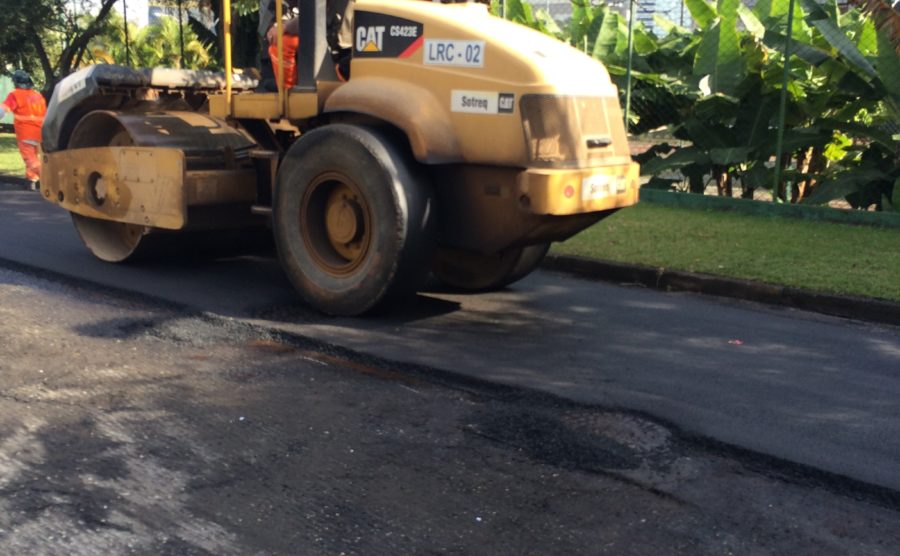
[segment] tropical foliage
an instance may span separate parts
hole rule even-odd
[[[125,29],[122,18],[112,8],[121,0],[34,0],[24,3],[18,0],[0,0],[0,68],[22,68],[29,72],[47,97],[59,80],[86,64],[110,61],[125,63]],[[135,57],[131,64],[191,67],[211,67],[218,61],[222,33],[208,29],[193,19],[185,27],[185,59],[181,60],[181,50],[178,34],[173,32],[173,27],[178,28],[177,21],[162,24],[159,28],[140,32],[130,24],[128,30],[129,51]],[[256,30],[258,0],[237,0],[231,4],[235,15],[233,19],[234,57],[238,65],[254,65],[259,48]],[[208,4],[212,11],[214,21],[221,22],[219,0],[156,0],[153,5],[174,8],[180,5],[185,10]],[[129,20],[134,16],[129,9]]]
[[[84,0],[35,0],[24,3],[18,0],[0,0],[0,63],[0,67],[12,67],[25,69],[32,75],[36,82],[44,85],[43,90],[48,95],[58,81],[79,67],[82,63],[90,41],[103,31],[103,24],[117,0],[99,0],[95,3]],[[74,12],[84,14],[91,12],[93,16],[86,18],[75,17]]]
[[[159,67],[201,69],[212,67],[216,62],[211,56],[206,45],[200,41],[196,33],[189,25],[179,26],[177,19],[170,17],[160,17],[159,23],[146,26],[140,29],[129,23],[128,51],[126,54],[125,27],[122,17],[114,13],[108,18],[103,34],[93,39],[85,57],[93,63],[112,63],[124,65],[130,62],[131,66],[148,68]],[[182,60],[182,43],[184,48],[184,57]]]
[[[673,140],[657,143],[639,158],[645,173],[652,176],[647,187],[682,187],[701,193],[712,180],[721,194],[731,195],[735,184],[740,185],[743,196],[751,197],[756,188],[772,189],[776,199],[822,203],[845,197],[853,206],[900,210],[900,61],[890,15],[875,17],[858,9],[841,10],[835,1],[797,0],[794,11],[790,47],[787,40],[789,0],[760,0],[750,9],[738,0],[683,0],[698,28],[689,30],[658,17],[654,30],[634,25],[629,131],[634,134],[661,134]],[[506,17],[564,40],[604,62],[624,96],[629,55],[627,18],[603,5],[592,5],[586,0],[573,0],[573,17],[562,29],[542,10],[536,10],[518,0],[506,0]],[[783,156],[775,161],[779,127],[783,132]],[[783,89],[785,93],[785,123],[777,121]],[[781,177],[776,186],[776,163]],[[785,63],[788,77],[784,88]]]

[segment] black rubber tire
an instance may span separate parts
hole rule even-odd
[[[343,124],[333,124],[305,133],[292,145],[280,166],[273,210],[273,228],[280,260],[287,276],[305,302],[322,312],[343,316],[358,315],[387,306],[391,302],[416,292],[423,284],[430,268],[434,247],[436,213],[432,191],[402,138],[380,129]],[[333,235],[324,219],[333,199],[320,203],[315,200],[328,194],[328,188],[351,187],[361,206],[353,229],[363,228],[358,255],[342,258],[343,253],[329,251]]]
[[[495,291],[524,278],[539,266],[550,247],[550,243],[542,243],[526,247],[510,249],[500,253],[488,255],[472,252],[447,249],[439,250],[432,270],[435,277],[444,284],[454,289],[471,292]]]

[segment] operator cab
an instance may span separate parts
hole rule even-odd
[[[215,117],[231,117],[239,119],[294,120],[304,120],[318,115],[326,99],[341,83],[335,68],[336,61],[333,52],[337,49],[329,46],[326,18],[326,0],[299,0],[300,32],[295,64],[297,74],[294,86],[287,90],[283,87],[284,77],[276,72],[276,80],[279,84],[277,92],[242,91],[237,95],[229,78],[233,74],[230,49],[226,50],[225,61],[226,82],[223,94],[210,96],[210,114]],[[230,0],[223,0],[225,44],[230,46]],[[279,37],[277,52],[282,52],[283,28],[281,2],[276,2],[276,24]],[[343,14],[351,3],[347,0],[334,3]]]

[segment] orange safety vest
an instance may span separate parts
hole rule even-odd
[[[14,114],[14,124],[17,140],[41,141],[41,128],[46,110],[46,104],[44,98],[39,92],[29,89],[17,89],[10,92],[3,104],[6,109]]]

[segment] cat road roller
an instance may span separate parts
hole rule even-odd
[[[225,71],[221,73],[166,69],[139,70],[112,65],[94,65],[64,78],[53,92],[43,130],[42,197],[70,212],[75,228],[89,250],[102,261],[119,262],[135,257],[155,236],[197,229],[229,230],[271,226],[284,272],[305,302],[323,312],[338,315],[359,315],[416,291],[430,273],[450,287],[473,291],[496,290],[525,276],[539,265],[552,241],[562,241],[620,208],[637,203],[638,167],[631,160],[616,89],[602,64],[559,41],[489,14],[482,4],[443,4],[405,0],[357,0],[344,23],[353,47],[340,50],[327,35],[326,0],[302,0],[295,84],[266,93],[230,66],[229,0],[223,0]],[[349,78],[339,71],[335,58],[349,59]],[[281,5],[277,6],[278,53],[282,40]],[[278,83],[285,83],[284,67],[278,62]]]

